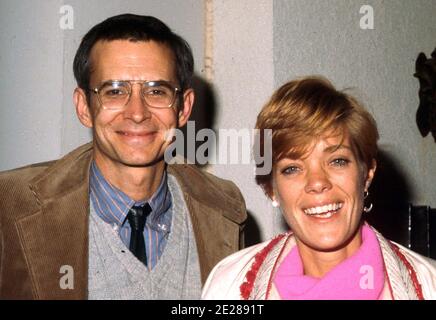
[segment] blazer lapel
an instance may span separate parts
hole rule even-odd
[[[194,198],[189,194],[185,192],[184,196],[189,210],[195,236],[200,263],[201,280],[203,285],[204,284],[210,272],[217,263],[225,257],[238,250],[239,236],[239,225],[227,219],[221,210],[207,205]]]
[[[58,161],[39,176],[31,181],[30,186],[35,196],[38,209],[34,212],[17,220],[16,224],[23,250],[30,273],[33,288],[37,299],[87,299],[88,251],[88,225],[89,203],[89,169],[92,157],[92,146],[88,144],[77,149]]]
[[[241,228],[240,226],[245,220],[246,214],[244,205],[240,202],[225,195],[222,191],[204,183],[203,173],[199,173],[197,168],[187,165],[170,165],[168,168],[168,173],[174,175],[180,184],[190,215],[195,236],[200,263],[201,279],[204,284],[212,268],[222,259],[239,249]]]

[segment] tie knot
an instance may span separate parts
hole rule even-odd
[[[148,216],[152,210],[149,204],[147,202],[143,207],[139,206],[134,206],[130,209],[127,217],[130,225],[132,229],[142,232],[144,229],[145,223]]]

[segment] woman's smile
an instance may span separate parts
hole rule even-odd
[[[300,240],[302,244],[313,250],[332,250],[343,247],[352,242],[360,243],[360,233],[356,233],[360,223],[363,207],[363,192],[367,177],[361,167],[353,150],[347,133],[335,134],[329,132],[322,138],[314,139],[307,153],[294,159],[290,158],[285,158],[278,161],[274,171],[274,195],[280,204],[282,211],[296,238]]]

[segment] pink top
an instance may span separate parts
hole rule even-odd
[[[370,227],[365,224],[362,228],[362,245],[353,255],[336,266],[331,270],[322,278],[318,278],[307,276],[303,274],[303,266],[297,245],[294,247],[285,258],[279,267],[274,277],[274,283],[282,299],[293,300],[374,300],[379,299],[383,289],[384,283],[384,270],[382,254],[378,241],[374,232]]]

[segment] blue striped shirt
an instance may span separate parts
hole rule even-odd
[[[150,199],[137,202],[130,198],[124,193],[108,182],[103,176],[94,161],[91,163],[90,176],[90,197],[95,210],[98,216],[107,223],[111,224],[118,233],[122,241],[128,249],[131,235],[130,225],[127,219],[127,214],[132,206],[142,206],[148,202],[152,210],[146,221],[146,225],[144,229],[144,235],[148,268],[152,269],[157,263],[164,250],[171,229],[172,209],[172,200],[167,183],[167,173],[165,172],[161,182],[157,190]]]

